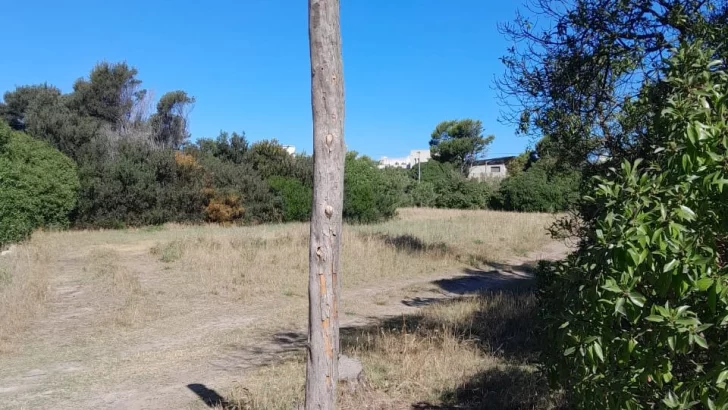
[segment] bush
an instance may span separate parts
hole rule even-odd
[[[367,157],[358,157],[356,152],[350,152],[346,154],[345,173],[343,218],[350,222],[367,223],[376,222],[390,218],[395,215],[398,198],[401,194],[390,189],[385,182],[382,171],[377,168],[377,164]]]
[[[434,184],[430,182],[421,182],[415,184],[410,193],[411,199],[413,205],[419,207],[433,207],[436,205],[437,195]]]
[[[75,163],[56,149],[21,132],[12,131],[8,125],[0,120],[0,246],[27,238],[36,227],[62,227],[68,225],[68,215],[76,203],[79,183]]]
[[[421,164],[419,184],[415,183],[410,192],[410,202],[417,206],[433,206],[441,208],[470,209],[486,209],[493,193],[493,187],[487,183],[468,179],[464,176],[449,163],[443,163],[436,161],[430,161]],[[411,178],[416,181],[418,176],[418,171],[415,167],[409,171]]]
[[[554,169],[553,159],[546,158],[538,161],[526,170],[506,178],[502,183],[498,191],[498,196],[492,203],[493,207],[511,211],[528,212],[557,212],[567,210],[578,198],[580,175],[577,171],[558,171]]]
[[[279,176],[274,176],[267,181],[275,193],[281,197],[283,221],[309,221],[312,210],[312,188],[303,185],[298,179]]]
[[[97,226],[113,228],[165,223],[171,221],[202,221],[206,198],[202,190],[204,186],[204,171],[191,155],[177,154],[173,150],[155,148],[144,142],[124,141],[114,144],[97,139],[98,151],[82,162],[80,170],[81,190],[75,223],[81,226]]]
[[[260,174],[264,180],[272,176],[288,176],[292,171],[294,157],[287,152],[276,140],[262,140],[251,145],[245,154],[244,161]]]
[[[486,183],[468,179],[458,176],[446,183],[442,182],[435,187],[438,196],[435,201],[436,206],[440,208],[463,209],[486,209],[492,195],[492,188]]]
[[[386,192],[391,193],[394,197],[396,207],[405,207],[413,205],[411,195],[411,191],[417,183],[416,180],[411,179],[408,174],[408,170],[400,168],[384,168],[378,172],[380,172],[382,180],[382,185],[380,189]]]
[[[205,208],[205,213],[206,219],[210,222],[228,224],[233,222],[242,218],[245,212],[242,206],[239,196],[233,193],[228,193],[226,194],[214,194]]]
[[[592,195],[584,199],[595,214],[580,221],[586,225],[579,231],[581,242],[579,249],[560,264],[541,264],[539,272],[542,319],[547,329],[544,362],[550,378],[567,391],[573,406],[579,408],[635,409],[646,408],[691,408],[724,409],[728,407],[728,230],[728,172],[726,165],[728,130],[728,77],[721,63],[710,62],[711,53],[692,47],[679,50],[671,60],[665,81],[657,86],[671,91],[667,98],[641,100],[655,115],[644,120],[650,146],[648,161],[625,162],[605,177],[596,177]]]
[[[240,196],[245,212],[243,220],[249,223],[278,222],[282,220],[281,208],[276,202],[276,198],[267,182],[261,178],[260,174],[247,163],[236,164],[232,162],[222,161],[216,157],[206,156],[198,159],[209,176],[208,185],[214,189],[230,193],[235,193]]]

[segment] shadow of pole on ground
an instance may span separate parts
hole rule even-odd
[[[235,410],[238,408],[227,401],[227,400],[214,390],[207,387],[203,384],[193,383],[186,386],[199,397],[208,407],[223,410]]]

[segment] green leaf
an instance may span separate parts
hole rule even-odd
[[[675,336],[670,336],[667,338],[668,344],[669,348],[670,346],[671,351],[675,351],[675,342],[676,344]]]
[[[565,356],[569,356],[573,354],[575,352],[576,348],[577,347],[570,347],[565,350],[563,354]]]
[[[679,407],[680,403],[679,404],[678,400],[672,392],[668,392],[665,398],[662,400],[665,404],[667,406],[670,408],[675,408]]]
[[[599,358],[602,362],[604,362],[604,358],[602,349],[599,343],[594,343],[593,348],[594,346],[594,352]]]
[[[695,219],[696,215],[689,207],[683,205],[682,204],[676,212],[678,216],[682,219],[690,221]]]
[[[706,323],[708,324],[703,324],[699,326],[696,328],[696,332],[701,333],[710,328],[714,325],[710,323]]]
[[[559,328],[559,329],[563,329],[567,327],[569,324],[568,320],[567,322],[564,322]]]
[[[664,320],[665,319],[661,316],[655,315],[649,315],[651,316],[647,316],[645,319],[652,322],[663,322]]]
[[[712,286],[712,285],[714,281],[712,278],[700,278],[696,283],[697,288],[701,291],[705,291]]]
[[[646,298],[638,292],[634,291],[628,294],[630,301],[634,304],[639,307],[643,307],[645,302],[646,302]]]
[[[716,384],[718,384],[722,383],[728,379],[728,370],[723,370],[718,376],[716,382]]]
[[[696,126],[695,123],[692,123],[688,125],[687,130],[687,136],[689,141],[694,144],[697,142],[698,138],[698,131]]]
[[[624,298],[620,298],[616,301],[615,306],[615,313],[619,313],[626,316],[626,311],[624,307],[625,300]]]
[[[604,285],[600,287],[611,292],[618,293],[622,293],[623,291],[615,284],[609,283],[611,284]]]
[[[701,336],[697,334],[695,334],[694,337],[695,342],[700,346],[706,349],[708,349],[708,344],[704,337]]]
[[[678,260],[674,259],[672,259],[669,263],[664,266],[663,271],[663,272],[667,272],[673,270],[678,263]]]
[[[695,325],[696,326],[700,324],[700,322],[695,318],[690,317],[690,318],[679,319],[675,321],[677,322],[675,323],[686,326],[691,326]]]

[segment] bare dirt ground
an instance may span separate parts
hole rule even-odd
[[[160,242],[152,240],[73,245],[54,262],[54,273],[50,276],[44,310],[20,336],[13,339],[10,350],[0,353],[0,409],[205,409],[205,394],[215,391],[223,392],[246,375],[246,371],[280,359],[302,348],[305,342],[307,296],[297,288],[272,297],[239,300],[210,292],[180,293],[183,286],[174,282],[185,268],[185,258],[175,263],[161,264],[154,248]],[[528,266],[538,259],[556,259],[566,254],[565,246],[551,242],[542,250],[521,255],[489,268],[472,269],[461,267],[449,274],[427,273],[404,278],[397,277],[362,286],[343,287],[341,327],[360,326],[388,316],[406,314],[439,300],[476,293],[481,289],[496,288],[529,279]]]

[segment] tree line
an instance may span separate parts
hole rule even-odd
[[[306,221],[310,218],[313,181],[313,159],[307,154],[290,155],[275,139],[250,143],[244,132],[222,132],[216,137],[191,140],[188,115],[196,100],[181,89],[164,94],[156,101],[138,77],[138,71],[127,64],[102,62],[94,67],[87,76],[76,81],[68,94],[49,84],[19,86],[5,93],[0,108],[0,158],[5,164],[1,172],[2,243],[25,238],[36,227],[116,228],[173,222],[256,223]],[[434,160],[421,165],[421,176],[416,169],[379,169],[376,161],[351,151],[346,154],[344,219],[352,223],[370,223],[393,217],[397,207],[410,206],[473,209],[491,208],[525,211],[557,211],[565,209],[571,197],[561,191],[575,192],[573,175],[556,170],[553,160],[515,161],[511,176],[504,181],[477,182],[466,178],[470,166],[483,155],[494,136],[484,136],[482,122],[468,119],[441,122],[431,134],[430,145]],[[56,207],[52,216],[45,214],[51,203]],[[31,163],[38,167],[26,172]]]

